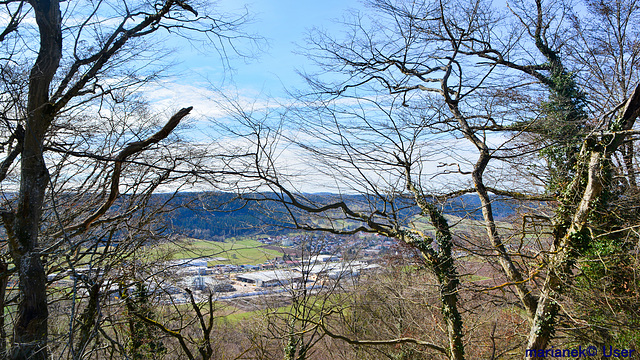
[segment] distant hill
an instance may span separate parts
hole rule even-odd
[[[268,201],[277,198],[274,193],[259,193],[252,196],[253,200],[239,199],[232,193],[203,193],[192,192],[173,195],[159,194],[155,195],[155,201],[167,203],[174,210],[168,213],[165,219],[169,226],[169,231],[196,238],[221,241],[228,237],[252,235],[263,233],[272,235],[290,231],[293,226],[289,221],[287,209],[276,201]],[[444,214],[481,220],[480,202],[476,195],[467,194],[456,198],[443,205]],[[320,194],[302,194],[309,204],[327,204],[342,200],[351,207],[365,212],[374,204],[382,206],[362,195],[341,195],[322,193]],[[493,207],[496,220],[503,220],[515,214],[514,206],[504,199],[494,198]],[[399,202],[399,218],[408,219],[420,213],[418,207],[409,199],[405,203]],[[297,215],[304,217],[308,215],[298,210]]]

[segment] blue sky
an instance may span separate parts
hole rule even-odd
[[[181,64],[177,68],[190,79],[207,77],[215,86],[229,85],[230,74],[238,90],[279,97],[284,95],[283,87],[300,87],[304,84],[296,73],[296,69],[309,71],[313,65],[302,55],[294,53],[298,45],[303,45],[306,34],[313,26],[337,33],[341,32],[341,26],[332,20],[341,19],[349,9],[362,7],[358,0],[326,0],[322,1],[292,0],[225,0],[220,3],[220,10],[227,12],[241,13],[245,7],[254,20],[245,30],[250,33],[256,33],[265,38],[268,44],[254,59],[232,59],[233,73],[224,73],[218,58],[195,50],[189,45],[184,45],[180,51]]]
[[[248,109],[256,106],[259,111],[288,101],[285,88],[305,88],[305,82],[295,70],[313,70],[313,63],[304,56],[295,53],[304,42],[309,30],[316,27],[337,35],[344,31],[343,25],[333,22],[346,16],[348,10],[364,7],[359,0],[327,0],[323,1],[289,0],[224,0],[219,2],[220,11],[239,14],[246,10],[254,20],[243,29],[248,33],[255,33],[264,38],[268,44],[251,59],[234,58],[230,59],[233,72],[225,71],[216,52],[194,48],[198,46],[181,39],[170,38],[168,45],[175,48],[174,57],[179,63],[170,72],[178,75],[170,75],[157,85],[150,84],[145,94],[157,111],[169,114],[179,108],[187,106],[195,107],[189,120],[195,126],[189,134],[193,140],[206,142],[211,139],[233,145],[243,146],[242,139],[215,138],[218,134],[215,130],[210,134],[212,121],[226,122],[229,116],[216,101],[224,101],[214,89],[221,90]],[[295,149],[282,149],[278,159],[279,165],[289,169],[309,169]],[[322,179],[322,186],[307,181],[295,185],[307,191],[326,191],[327,179]]]

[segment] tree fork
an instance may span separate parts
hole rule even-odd
[[[566,230],[555,232],[556,236],[562,237],[555,239],[556,243],[555,255],[552,260],[550,269],[542,289],[537,311],[527,344],[527,349],[537,350],[545,348],[553,335],[553,331],[559,307],[554,299],[562,293],[560,284],[569,272],[571,263],[575,256],[572,252],[577,240],[584,236],[590,236],[585,233],[588,223],[588,217],[592,214],[599,197],[607,185],[602,177],[601,172],[612,153],[616,151],[623,143],[624,135],[616,135],[607,141],[607,146],[603,147],[593,138],[588,138],[584,141],[581,153],[585,158],[582,162],[578,162],[579,169],[577,173],[586,175],[586,185],[575,190],[580,194],[580,200],[571,217],[570,223]],[[640,113],[640,85],[638,85],[627,101],[619,122],[623,131],[631,129]],[[557,226],[567,226],[563,223]]]

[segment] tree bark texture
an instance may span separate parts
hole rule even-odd
[[[38,233],[45,193],[49,180],[48,173],[43,156],[43,140],[53,118],[53,110],[49,100],[49,91],[52,79],[58,68],[62,53],[61,13],[58,0],[47,0],[37,1],[33,0],[29,2],[33,8],[40,35],[40,46],[37,59],[30,72],[26,122],[21,161],[21,175],[18,202],[9,242],[10,251],[18,273],[20,296],[17,318],[13,333],[11,359],[47,359],[47,322],[48,314],[46,292],[46,276],[38,241]]]
[[[483,151],[475,165],[472,176],[476,190],[482,206],[482,211],[485,228],[487,232],[488,238],[497,255],[498,260],[506,276],[514,285],[515,290],[523,305],[530,319],[534,318],[536,310],[536,299],[531,292],[526,283],[521,272],[516,265],[507,251],[501,239],[496,226],[492,208],[491,201],[483,181],[483,174],[490,157],[487,151]]]
[[[484,225],[487,232],[488,238],[497,256],[499,262],[506,276],[513,285],[518,296],[530,319],[535,318],[536,306],[536,299],[531,292],[521,272],[507,251],[501,239],[496,226],[490,199],[488,192],[483,180],[484,172],[491,158],[488,146],[480,139],[475,134],[469,125],[464,115],[460,112],[457,102],[453,101],[448,95],[448,89],[444,87],[445,98],[449,108],[456,118],[464,136],[479,150],[480,154],[474,166],[472,174],[472,178],[476,192],[481,202]]]
[[[571,217],[567,232],[555,232],[562,235],[560,239],[556,239],[556,245],[552,252],[554,255],[550,262],[547,277],[542,288],[536,313],[527,342],[527,348],[532,350],[545,349],[552,337],[559,308],[556,299],[562,292],[570,275],[570,266],[575,257],[572,253],[576,241],[583,241],[581,237],[588,237],[589,216],[593,214],[599,198],[607,185],[604,174],[610,167],[610,157],[623,143],[625,130],[632,129],[637,118],[640,114],[640,84],[628,100],[617,123],[622,133],[600,139],[596,136],[588,138],[584,141],[581,155],[584,160],[579,165],[578,177],[586,178],[586,184],[579,190],[580,200]]]
[[[4,313],[5,305],[5,299],[9,276],[7,263],[6,263],[4,258],[0,256],[0,309],[3,309],[0,315],[0,354],[6,354],[7,346],[7,337],[5,329],[5,317]]]
[[[450,360],[464,360],[463,323],[458,307],[459,277],[452,254],[453,241],[448,222],[434,204],[427,201],[424,196],[421,189],[413,183],[409,162],[400,162],[405,168],[405,175],[407,179],[407,189],[412,192],[417,203],[421,210],[422,215],[429,216],[430,222],[435,227],[436,240],[438,247],[437,251],[431,247],[431,243],[426,241],[422,236],[411,243],[420,251],[435,274],[437,278],[440,290],[441,309],[447,328],[447,333],[449,341]]]

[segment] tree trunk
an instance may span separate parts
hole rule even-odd
[[[449,349],[451,353],[451,360],[464,360],[463,325],[461,317],[457,307],[458,298],[457,297],[459,283],[457,274],[453,265],[453,260],[450,265],[440,264],[440,273],[436,275],[439,279],[440,287],[441,305],[443,316],[447,325],[447,329],[449,341]]]
[[[0,257],[0,309],[2,309],[0,316],[0,354],[6,354],[7,346],[7,338],[5,328],[5,318],[4,314],[6,290],[9,276],[7,263],[5,262],[4,258]]]
[[[46,274],[39,247],[38,236],[39,227],[45,191],[48,184],[48,174],[41,151],[42,141],[42,132],[36,116],[30,116],[27,125],[22,159],[20,192],[17,210],[13,226],[13,239],[10,239],[10,251],[19,276],[19,294],[18,317],[14,327],[14,331],[12,355],[12,359],[46,359],[47,329],[48,311],[46,293]],[[41,111],[34,111],[36,115]]]
[[[589,155],[586,172],[587,183],[581,195],[581,200],[573,215],[570,227],[561,239],[556,240],[557,247],[551,251],[554,255],[550,262],[549,272],[542,287],[537,309],[527,344],[527,349],[534,350],[545,349],[552,336],[559,307],[556,301],[556,297],[561,294],[571,272],[570,263],[576,257],[572,253],[576,240],[585,235],[585,228],[587,224],[589,215],[593,212],[593,208],[603,190],[603,183],[602,172],[606,165],[606,156],[603,152],[591,151]]]
[[[490,198],[483,182],[483,173],[489,161],[490,157],[487,149],[483,149],[477,162],[474,168],[472,176],[476,191],[481,202],[484,225],[487,232],[488,238],[497,255],[498,261],[509,281],[513,283],[515,290],[523,305],[530,319],[535,318],[537,300],[528,288],[526,283],[520,271],[510,256],[501,240],[495,224]]]
[[[72,355],[73,360],[79,360],[84,358],[85,352],[94,336],[97,332],[98,320],[100,312],[100,290],[103,284],[103,282],[97,279],[93,279],[94,282],[88,290],[88,303],[79,321],[79,328],[76,330],[78,334],[77,341],[73,350]],[[73,339],[76,334],[68,334]],[[72,342],[70,346],[74,346]]]
[[[422,215],[427,215],[435,229],[436,239],[438,250],[434,250],[431,246],[431,242],[427,242],[422,236],[416,241],[412,241],[412,246],[416,247],[422,254],[426,261],[434,272],[437,278],[440,290],[441,309],[447,328],[450,356],[450,360],[464,360],[463,325],[462,319],[457,307],[458,303],[459,277],[452,254],[453,240],[448,222],[434,204],[426,200],[421,189],[413,183],[409,162],[400,162],[405,168],[405,174],[407,182],[407,189],[412,192],[417,204],[420,208]]]
[[[474,166],[472,174],[472,179],[477,193],[482,205],[482,212],[485,226],[489,240],[497,256],[499,262],[504,272],[508,279],[514,286],[515,290],[523,305],[530,319],[535,318],[537,299],[533,296],[516,264],[506,250],[502,242],[496,227],[490,199],[483,178],[484,172],[491,158],[488,146],[481,139],[477,137],[458,107],[458,102],[451,99],[448,94],[448,88],[445,81],[443,84],[443,90],[447,104],[450,110],[455,116],[465,138],[471,142],[479,151],[479,157]]]
[[[17,318],[14,328],[11,359],[47,359],[47,325],[48,313],[46,293],[46,274],[39,247],[38,234],[45,193],[49,180],[48,172],[43,156],[43,141],[54,115],[49,99],[49,90],[51,82],[58,68],[62,53],[61,16],[58,0],[29,1],[33,8],[40,35],[40,47],[37,59],[31,70],[29,82],[26,125],[21,162],[21,176],[18,202],[9,242],[10,251],[18,273],[20,295]]]

